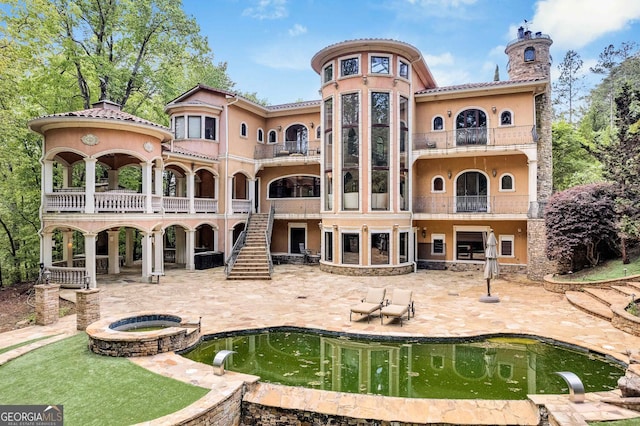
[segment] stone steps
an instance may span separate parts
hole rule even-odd
[[[585,292],[575,291],[566,291],[565,296],[570,303],[577,308],[587,313],[602,319],[609,321],[613,318],[613,314],[609,306],[593,297]]]
[[[569,291],[565,292],[565,296],[570,303],[577,308],[596,317],[610,321],[614,317],[612,308],[623,308],[633,300],[631,299],[640,297],[640,283],[630,282],[623,285],[613,285],[609,288],[595,288],[585,287],[580,291]]]
[[[265,239],[265,234],[268,228],[268,214],[254,214],[248,222],[246,230],[245,244],[241,249],[234,265],[227,278],[230,280],[271,280],[269,257],[270,256]]]

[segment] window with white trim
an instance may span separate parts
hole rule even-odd
[[[201,116],[188,116],[188,123],[187,121],[188,129],[188,139],[198,139],[202,137],[201,130]]]
[[[499,125],[502,126],[508,126],[513,125],[513,119],[512,112],[510,111],[502,111],[500,115],[500,121]]]
[[[514,257],[514,235],[499,235],[499,247],[500,251],[499,256],[502,257]]]
[[[399,60],[398,69],[398,76],[402,78],[409,79],[409,64],[403,60]]]
[[[444,130],[444,120],[442,116],[436,116],[433,118],[432,129],[434,131],[440,131]]]
[[[372,55],[370,58],[370,73],[375,74],[386,74],[386,75],[390,74],[390,68],[391,58],[387,55]]]
[[[321,139],[321,126],[317,126],[316,129],[316,138],[317,140]]]
[[[445,234],[431,234],[431,255],[445,255]]]
[[[333,80],[334,78],[333,67],[333,63],[329,63],[331,64],[326,65],[323,70],[323,83],[327,83]]]
[[[270,130],[268,134],[268,142],[269,144],[273,144],[277,143],[277,132],[274,130]]]
[[[261,143],[265,142],[264,141],[264,133],[262,128],[259,128],[257,131],[257,141]]]
[[[445,191],[444,178],[441,176],[435,176],[432,181],[432,187],[431,189],[433,193],[444,193]]]
[[[246,138],[248,133],[248,128],[247,124],[243,122],[240,126],[240,136]]]
[[[217,136],[217,123],[216,118],[207,116],[193,115],[189,115],[185,116],[176,116],[173,118],[174,130],[174,135],[175,139],[183,139],[187,138],[192,139],[199,139],[216,140]]]
[[[501,175],[500,180],[500,184],[499,191],[506,192],[511,192],[515,191],[515,184],[514,177],[510,174],[506,173]]]
[[[176,116],[174,119],[174,123],[175,139],[184,139],[186,134],[185,132],[186,128],[185,123],[185,117],[183,116]]]
[[[354,75],[358,75],[360,73],[359,66],[359,57],[349,57],[351,58],[340,59],[340,76],[345,77]]]

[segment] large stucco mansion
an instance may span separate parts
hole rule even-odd
[[[341,42],[322,49],[310,61],[318,75],[320,100],[265,107],[231,92],[198,84],[166,105],[170,128],[130,115],[105,99],[87,110],[43,116],[30,121],[30,129],[43,135],[41,226],[41,262],[63,282],[76,286],[79,276],[87,276],[89,286],[96,286],[96,273],[119,274],[122,268],[140,268],[143,281],[161,274],[168,263],[190,269],[226,264],[230,277],[246,246],[258,246],[270,274],[272,262],[313,262],[326,272],[355,275],[382,275],[410,273],[417,268],[479,269],[484,262],[485,241],[490,229],[496,234],[501,269],[528,273],[531,278],[541,278],[545,265],[543,207],[552,190],[551,125],[549,36],[520,29],[517,38],[506,46],[509,80],[438,87],[420,51],[407,43],[383,39],[366,39]],[[256,259],[247,269],[260,269]]]

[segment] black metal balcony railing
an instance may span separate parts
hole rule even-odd
[[[499,195],[497,196],[464,196],[448,197],[444,196],[428,197],[413,197],[413,209],[414,213],[442,214],[467,213],[508,214],[528,214],[529,210],[529,200],[527,195]]]
[[[413,150],[434,149],[451,149],[459,147],[482,145],[491,146],[503,146],[535,144],[538,139],[535,126],[507,126],[496,128],[467,128],[448,131],[436,131],[424,133],[415,133],[413,136]]]
[[[267,159],[281,157],[311,156],[320,154],[320,141],[287,141],[282,144],[275,144],[259,145],[255,147],[254,158],[257,159]]]

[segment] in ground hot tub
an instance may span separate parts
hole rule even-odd
[[[89,349],[95,353],[103,355],[124,357],[149,356],[164,352],[180,351],[195,345],[200,339],[200,319],[194,320],[171,314],[143,312],[125,318],[107,318],[93,323],[86,329],[89,339]]]

